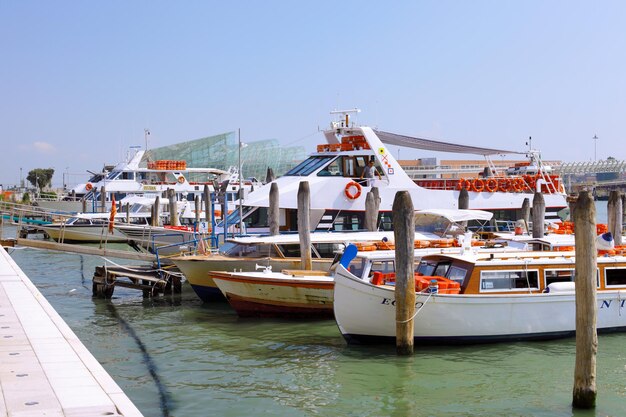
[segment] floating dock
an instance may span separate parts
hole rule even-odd
[[[4,249],[0,247],[0,416],[70,416],[74,417],[105,416],[142,416],[141,413],[22,271]]]

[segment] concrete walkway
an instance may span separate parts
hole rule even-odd
[[[0,246],[0,417],[63,416],[81,417],[102,416],[143,416],[140,412],[77,337],[3,248]]]

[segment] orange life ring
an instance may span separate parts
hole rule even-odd
[[[345,186],[344,192],[347,198],[352,199],[352,200],[357,199],[361,194],[362,190],[361,186],[356,182],[352,181]],[[353,192],[352,191],[353,186],[356,190],[357,191]]]
[[[524,180],[520,178],[519,178],[512,180],[512,187],[515,192],[521,192],[524,186]]]
[[[511,186],[511,182],[510,180],[505,178],[502,178],[498,180],[498,190],[502,192],[506,192],[510,190]]]
[[[472,181],[471,187],[471,191],[478,192],[484,191],[485,185],[483,180],[479,178]]]
[[[88,182],[85,186],[85,187],[87,191],[91,191],[93,189],[93,185],[92,184]]]
[[[185,179],[184,176],[180,175],[182,176],[178,177],[178,180],[177,180],[180,184],[184,183]]]
[[[485,187],[486,191],[490,192],[494,192],[497,191],[498,187],[498,182],[495,178],[491,178],[487,180],[486,179]]]

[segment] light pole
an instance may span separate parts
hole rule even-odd
[[[592,138],[594,141],[594,161],[597,161],[597,142],[598,138],[597,135],[593,135],[595,136]]]
[[[239,213],[239,235],[243,235],[242,203],[243,195],[243,181],[242,176],[241,155],[241,151],[242,145],[241,141],[240,128],[238,130],[238,164],[239,186],[239,205],[238,209]]]
[[[20,180],[19,184],[20,192],[23,187],[22,172],[22,167],[20,167]]]

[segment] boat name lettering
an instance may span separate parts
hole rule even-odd
[[[381,304],[395,306],[396,303],[395,299],[383,298]],[[425,304],[423,302],[417,301],[416,301],[415,306],[418,310],[419,309]]]
[[[158,190],[156,189],[158,188],[154,185],[143,185],[143,190],[154,191]]]
[[[610,308],[611,304],[613,300],[604,300],[601,302],[600,309],[606,308]],[[626,300],[620,300],[619,304],[619,308],[624,308]]]

